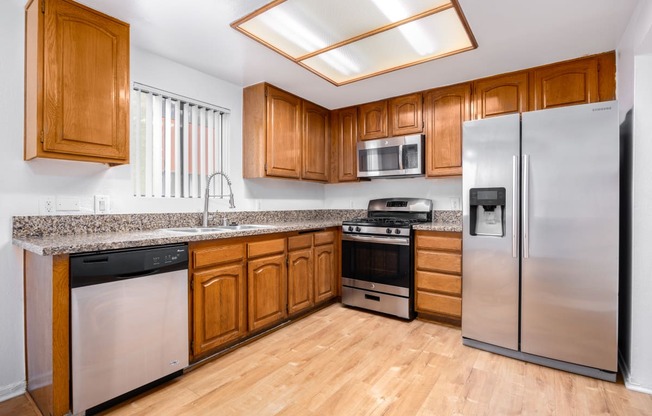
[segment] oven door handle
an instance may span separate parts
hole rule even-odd
[[[342,235],[342,240],[348,241],[359,242],[363,242],[381,244],[393,245],[410,246],[410,239],[407,237],[396,237],[374,236],[344,234],[343,234]]]

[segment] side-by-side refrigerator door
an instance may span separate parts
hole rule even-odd
[[[518,114],[465,122],[463,126],[463,221],[462,334],[464,338],[515,350],[518,349],[519,292],[519,246],[518,239],[519,217],[519,166],[520,118]]]
[[[526,353],[610,371],[617,371],[618,254],[619,190],[619,152],[618,111],[616,102],[599,103],[525,113],[522,117],[523,187],[523,232],[521,350]]]

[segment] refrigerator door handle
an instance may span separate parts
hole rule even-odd
[[[529,155],[524,154],[523,157],[523,258],[529,258]]]
[[[515,259],[518,255],[518,156],[514,154],[512,159],[513,165],[513,173],[512,193],[513,191],[512,200],[512,255]]]

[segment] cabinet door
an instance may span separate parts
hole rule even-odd
[[[301,250],[292,251],[288,253],[288,313],[292,314],[308,308],[314,306],[313,279],[313,254],[312,246]]]
[[[425,102],[426,132],[426,175],[430,177],[458,175],[462,175],[462,123],[470,119],[471,113],[471,85],[467,83],[432,90],[426,93]]]
[[[422,105],[423,101],[423,97],[421,93],[416,93],[399,97],[395,97],[389,100],[390,136],[395,136],[419,133],[423,131]]]
[[[598,58],[590,58],[546,66],[533,71],[534,84],[533,93],[534,109],[536,110],[571,105],[591,103],[599,101],[598,86]]]
[[[129,29],[126,24],[68,1],[51,0],[46,2],[44,27],[45,35],[44,57],[43,148],[45,152],[60,153],[79,156],[82,160],[86,157],[99,158],[110,163],[127,163],[129,154]]]
[[[316,246],[314,249],[315,263],[315,304],[335,297],[337,294],[335,267],[336,262],[335,249],[334,244],[325,244],[327,245]]]
[[[357,107],[341,109],[336,111],[333,116],[333,134],[335,138],[335,146],[337,153],[337,169],[335,174],[338,182],[357,181],[357,146],[358,128]]]
[[[249,330],[253,331],[271,325],[281,320],[287,316],[286,307],[287,286],[286,263],[286,258],[285,254],[281,254],[248,261],[248,318]]]
[[[387,118],[388,108],[387,100],[364,104],[359,106],[359,117],[358,121],[359,125],[358,131],[360,140],[367,140],[381,138],[388,136]]]
[[[246,334],[245,305],[245,286],[244,263],[237,263],[193,273],[193,355],[197,356],[231,341],[238,339]]]
[[[267,112],[266,129],[266,175],[293,178],[300,178],[301,168],[301,134],[302,130],[301,101],[298,97],[277,89],[271,86],[267,86],[266,93]]]
[[[523,112],[528,111],[528,72],[519,72],[510,74],[496,76],[475,81],[473,93],[475,102],[475,110],[474,118],[478,119],[518,112]]]
[[[328,181],[330,166],[330,114],[328,110],[306,101],[303,104],[304,125],[303,146],[303,165],[302,178],[323,181]]]

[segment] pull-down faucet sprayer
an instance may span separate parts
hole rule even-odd
[[[208,226],[208,214],[209,198],[214,197],[222,197],[227,196],[223,194],[221,195],[210,195],[210,188],[211,182],[215,176],[221,175],[226,179],[229,190],[229,208],[233,209],[235,208],[234,197],[232,189],[232,184],[229,176],[222,172],[218,171],[208,176],[205,190],[204,203],[204,207],[202,224],[203,228]]]

